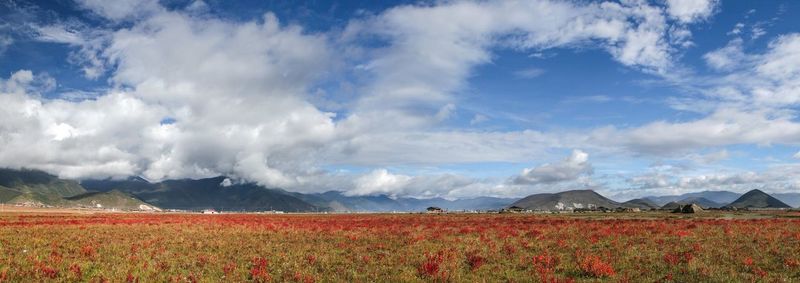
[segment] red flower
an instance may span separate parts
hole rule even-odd
[[[436,253],[426,253],[425,259],[418,269],[419,273],[423,276],[432,278],[436,280],[446,281],[448,277],[448,272],[441,267],[445,259],[445,255],[444,251],[439,251]]]
[[[69,268],[70,272],[72,272],[75,277],[78,278],[82,278],[82,272],[81,268],[77,263],[73,263]]]
[[[250,273],[251,280],[258,282],[267,282],[271,281],[271,277],[267,269],[268,264],[268,260],[262,257],[257,257],[252,259]]]
[[[472,271],[476,270],[481,267],[485,263],[486,259],[478,254],[478,252],[474,251],[467,253],[466,257],[467,261],[467,263]]]
[[[743,264],[748,267],[753,265],[753,259],[751,257],[747,257],[743,260]]]
[[[602,261],[599,257],[590,255],[581,259],[579,263],[579,267],[584,274],[594,277],[607,277],[615,275],[615,271],[611,265]]]
[[[81,253],[84,257],[93,258],[96,254],[95,248],[89,245],[86,245],[81,248]]]

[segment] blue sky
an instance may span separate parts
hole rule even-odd
[[[773,192],[798,192],[800,127],[796,111],[800,98],[800,21],[793,15],[800,7],[795,1],[451,1],[417,2],[355,1],[175,1],[133,0],[114,3],[90,0],[36,2],[7,0],[0,3],[0,151],[0,166],[38,168],[66,178],[99,178],[138,175],[154,180],[228,175],[237,180],[304,192],[338,189],[353,195],[383,194],[422,197],[523,196],[531,193],[590,188],[618,199],[706,190],[742,191],[757,188]]]

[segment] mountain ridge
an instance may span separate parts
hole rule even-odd
[[[704,198],[713,202],[722,204],[726,204],[730,203],[734,201],[742,195],[734,192],[726,191],[710,191],[709,190],[696,192],[686,193],[679,195],[648,196],[644,198],[652,201],[660,206],[664,206],[666,204],[670,202],[679,202],[685,199],[690,198]]]
[[[153,208],[188,210],[212,209],[230,211],[254,211],[277,210],[292,212],[323,212],[327,211],[356,212],[422,211],[429,207],[438,207],[448,210],[497,210],[513,206],[536,210],[558,210],[605,207],[610,208],[622,207],[629,208],[650,209],[662,207],[650,197],[620,202],[608,198],[592,190],[571,190],[554,193],[533,194],[520,199],[512,198],[480,197],[451,200],[440,198],[391,197],[387,195],[350,196],[344,191],[331,190],[320,193],[302,193],[264,187],[254,183],[231,182],[224,176],[200,179],[187,179],[169,180],[153,183],[142,177],[130,177],[123,179],[83,180],[79,182],[72,180],[65,180],[41,171],[24,169],[0,169],[0,203],[46,206],[118,207],[122,209]],[[791,207],[781,200],[759,190],[754,190],[742,195],[727,191],[704,191],[674,196],[660,196],[661,200],[683,198],[670,202],[674,204],[695,203],[705,208],[720,208],[723,204],[702,196],[709,196],[723,199],[738,195],[736,199],[723,206],[742,208],[786,208]]]
[[[742,208],[776,208],[787,209],[792,207],[788,205],[774,197],[758,189],[753,190],[749,191],[733,202],[727,205],[727,207]]]
[[[510,205],[529,210],[561,210],[584,209],[589,209],[602,207],[613,208],[622,206],[622,203],[614,201],[603,196],[592,190],[571,190],[555,193],[543,193],[530,195],[515,202]]]

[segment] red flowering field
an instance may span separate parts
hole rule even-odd
[[[66,213],[7,212],[0,214],[0,282],[79,281],[102,282],[357,282],[587,282],[602,281],[625,282],[667,282],[800,281],[800,219],[793,214],[724,217],[708,213],[705,217],[679,217],[658,213],[624,214],[617,216],[589,215],[524,215],[520,214],[442,215],[406,214],[282,215],[232,214],[219,215],[108,213],[86,214]]]

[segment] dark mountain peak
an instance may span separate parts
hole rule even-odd
[[[594,195],[601,196],[601,195],[593,190],[589,189],[584,189],[580,190],[569,190],[557,193],[555,194],[562,195]]]
[[[688,197],[677,202],[685,205],[688,204],[696,204],[706,209],[711,208],[718,208],[723,206],[723,204],[716,202],[715,202],[704,197]]]
[[[642,198],[638,198],[640,199],[634,199],[624,202],[623,205],[627,207],[633,207],[643,209],[647,209],[660,208],[657,204],[653,202],[648,199]]]
[[[750,197],[752,196],[767,195],[768,197],[768,194],[764,192],[759,189],[755,189],[751,190],[742,195],[743,197],[746,196]]]
[[[592,208],[603,207],[612,208],[621,206],[621,204],[607,198],[592,190],[572,190],[556,193],[545,193],[530,195],[522,199],[511,204],[510,206],[517,206],[525,209],[538,210],[567,210],[585,208]]]
[[[727,206],[733,207],[740,208],[791,208],[790,206],[766,193],[758,189],[754,189],[744,194],[736,200]]]

